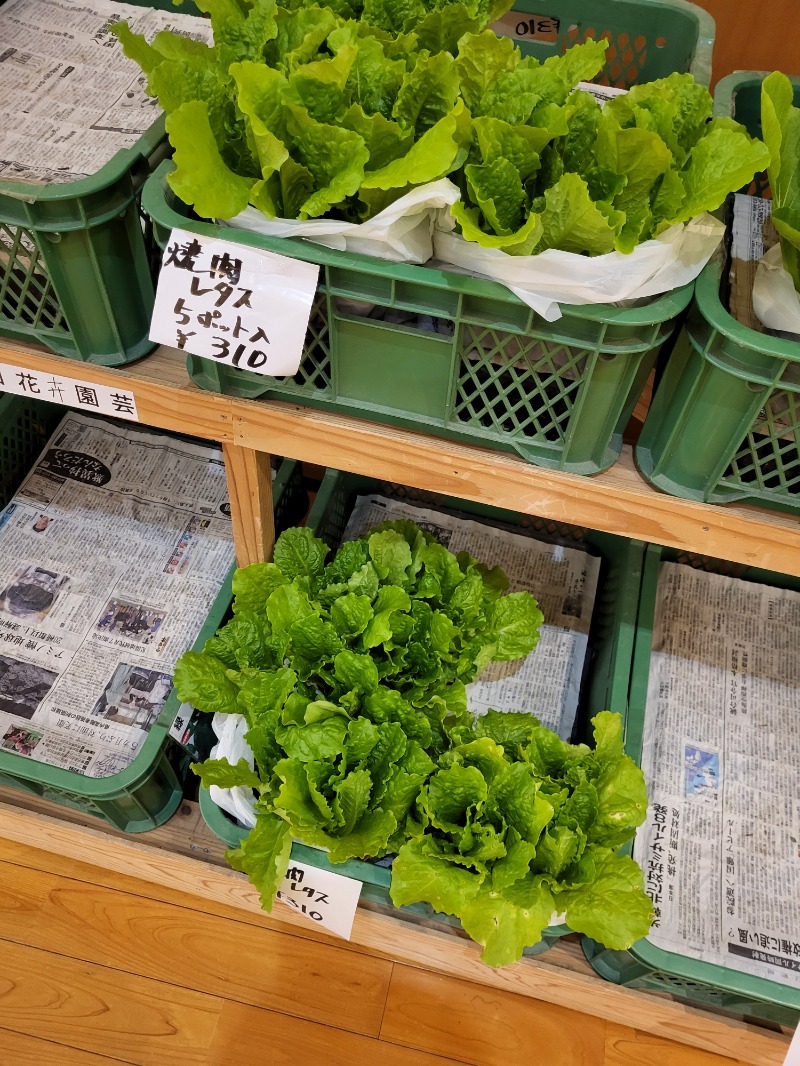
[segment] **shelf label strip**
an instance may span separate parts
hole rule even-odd
[[[103,414],[130,421],[139,421],[134,393],[129,389],[109,387],[90,381],[68,377],[64,375],[38,371],[0,362],[0,391],[77,408],[90,413]]]

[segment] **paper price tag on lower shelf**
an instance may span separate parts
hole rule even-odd
[[[299,862],[291,861],[287,874],[276,897],[313,923],[349,941],[362,886],[361,881],[327,871]]]
[[[319,266],[226,240],[213,239],[176,229],[171,234],[163,257],[149,339],[210,360],[270,376],[293,375],[299,369],[313,300],[317,286]]]
[[[133,421],[139,421],[134,394],[128,390],[100,385],[94,382],[71,378],[61,374],[46,373],[12,365],[0,363],[0,391],[78,408],[89,413],[109,415],[121,419]]]

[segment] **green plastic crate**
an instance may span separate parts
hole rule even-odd
[[[626,713],[644,547],[641,542],[544,520],[482,505],[443,497],[357,475],[328,470],[323,480],[306,523],[333,548],[339,544],[357,495],[376,493],[446,510],[570,546],[585,545],[602,558],[599,589],[596,599],[587,657],[583,703],[577,715],[581,734],[590,714],[606,707]],[[343,864],[331,864],[323,851],[294,842],[291,858],[363,881],[361,899],[388,909],[410,920],[461,928],[456,919],[436,912],[426,903],[394,909],[389,894],[391,870],[373,863],[351,860]],[[207,825],[225,842],[235,848],[248,834],[213,801],[207,789],[200,789],[200,808]],[[571,930],[566,925],[548,926],[540,943],[524,951],[527,956],[542,953]]]
[[[52,404],[20,396],[0,393],[0,511],[4,508],[16,491],[63,415],[62,409]]]
[[[164,248],[174,227],[209,237],[228,239],[321,265],[320,283],[312,309],[302,362],[294,377],[269,377],[190,355],[186,361],[191,378],[203,389],[250,398],[278,398],[517,454],[531,463],[591,475],[609,467],[619,455],[624,428],[662,345],[671,340],[692,293],[692,284],[636,307],[600,306],[566,307],[559,322],[547,323],[501,284],[426,266],[398,264],[292,240],[266,237],[195,220],[167,187],[170,162],[163,164],[144,187],[143,206],[156,225],[156,237]],[[428,332],[419,325],[392,324],[359,314],[352,301],[433,317],[449,332]]]
[[[654,397],[635,450],[636,461],[643,474],[659,489],[680,497],[714,503],[743,501],[786,511],[800,510],[800,341],[758,332],[738,323],[723,306],[719,290],[728,266],[717,257],[705,267],[695,285],[695,302]],[[760,93],[763,74],[743,73],[721,80],[715,94],[716,113],[731,115],[745,124],[752,135],[760,134]],[[769,190],[766,175],[760,175],[752,187],[762,195]],[[800,77],[794,80],[796,104],[800,104]]]
[[[152,231],[139,212],[139,197],[144,180],[170,152],[162,115],[132,147],[119,152],[95,174],[73,182],[48,186],[0,180],[0,335],[42,344],[65,357],[111,366],[124,365],[148,353],[154,346],[148,336],[154,299]],[[139,6],[172,10],[171,0],[127,0]],[[180,8],[186,13],[200,15],[189,1]]]
[[[189,761],[170,739],[169,732],[180,704],[174,689],[167,699],[158,718],[149,731],[140,750],[128,767],[108,777],[94,778],[36,761],[18,754],[0,750],[0,784],[31,793],[62,805],[98,816],[117,828],[130,833],[143,832],[163,824],[176,812],[183,798],[183,782]],[[199,650],[221,624],[231,601],[231,570],[194,645]]]
[[[657,948],[644,937],[626,951],[609,950],[587,937],[582,937],[582,947],[596,973],[608,980],[625,986],[663,992],[692,1004],[734,1012],[793,1027],[800,1021],[800,990],[761,978]],[[646,550],[626,727],[626,751],[639,765],[641,761],[649,669],[659,570],[662,562],[680,562],[746,580],[800,591],[800,578],[793,577],[651,545]]]
[[[0,783],[97,816],[118,828],[131,833],[147,831],[166,822],[178,808],[182,800],[184,783],[190,758],[168,736],[180,703],[173,689],[132,763],[120,772],[103,778],[94,778],[39,762],[15,753],[0,750]],[[276,525],[282,528],[304,513],[307,501],[299,463],[284,460],[273,484]],[[206,641],[223,623],[232,599],[231,570],[194,645],[196,650],[201,650]],[[30,463],[37,457],[38,450],[30,454]]]
[[[596,81],[626,89],[637,83],[665,77],[674,72],[691,72],[698,81],[706,85],[710,83],[715,27],[714,19],[704,10],[682,0],[545,0],[518,0],[513,9],[502,21],[506,35],[512,28],[515,40],[524,54],[534,56],[542,61],[588,39],[607,38],[610,43],[606,56],[606,66]],[[519,16],[515,26],[513,16]]]

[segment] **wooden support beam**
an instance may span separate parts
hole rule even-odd
[[[271,558],[275,537],[272,489],[271,459],[268,453],[224,443],[223,447],[237,561],[239,566],[246,566],[252,563],[266,561]]]

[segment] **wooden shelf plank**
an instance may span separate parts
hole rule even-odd
[[[420,489],[494,505],[556,521],[566,522],[800,576],[800,516],[741,506],[713,506],[664,495],[652,489],[636,471],[630,448],[626,447],[618,463],[602,474],[588,478],[535,467],[513,456],[280,401],[248,401],[201,391],[188,378],[182,353],[163,347],[138,363],[119,371],[78,363],[86,379],[134,390],[143,422],[249,448],[404,483]],[[76,364],[32,346],[0,341],[0,360],[52,373],[77,373]]]
[[[469,940],[429,929],[359,906],[350,944],[368,953],[550,1003],[568,1005],[571,1009],[757,1066],[782,1066],[790,1040],[787,1036],[725,1017],[685,1006],[667,998],[612,985],[595,977],[585,964],[564,966],[548,960],[562,957],[557,950],[496,971],[479,961],[479,948]],[[0,806],[0,837],[26,845],[34,841],[37,848],[217,903],[251,913],[260,911],[257,893],[242,875],[223,867],[174,851],[148,844],[149,835],[129,836],[105,827],[95,828],[62,820],[50,804],[51,814],[27,810],[4,801]],[[266,924],[293,928],[304,936],[319,935],[289,908],[276,906]]]

